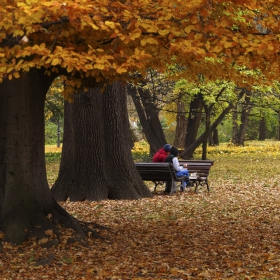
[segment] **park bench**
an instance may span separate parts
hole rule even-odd
[[[187,168],[189,172],[189,181],[191,186],[195,186],[195,190],[194,191],[196,192],[199,186],[206,186],[208,191],[210,191],[210,188],[208,178],[210,171],[210,169],[214,163],[214,161],[208,160],[179,160],[180,165],[184,166],[182,165],[187,164]]]
[[[181,184],[187,177],[177,177],[176,172],[173,167],[172,163],[151,163],[135,162],[135,165],[139,173],[144,181],[151,181],[155,183],[154,189],[154,193],[158,185],[163,185],[167,181],[171,181],[171,190],[169,194],[172,195]],[[208,191],[210,191],[210,188],[208,178],[211,166],[214,164],[214,161],[208,160],[179,160],[180,166],[186,163],[188,164],[189,178],[189,186],[195,186],[195,193],[199,186],[206,186]],[[176,185],[176,181],[177,182],[181,183]]]
[[[135,165],[137,169],[143,180],[144,181],[150,181],[154,182],[155,186],[154,187],[154,192],[155,192],[158,185],[163,185],[166,181],[170,181],[171,183],[171,190],[169,194],[172,195],[181,184],[187,177],[183,176],[181,177],[177,177],[176,172],[173,167],[174,166],[170,163],[151,163],[135,162]],[[180,182],[177,185],[176,182]]]

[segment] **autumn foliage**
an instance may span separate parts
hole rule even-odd
[[[195,195],[191,189],[183,194],[178,193],[171,197],[160,192],[154,198],[131,201],[118,201],[106,200],[98,202],[66,202],[61,205],[77,218],[92,225],[96,222],[105,227],[97,229],[103,239],[97,239],[89,236],[88,248],[77,244],[65,245],[71,239],[73,234],[72,230],[63,230],[62,241],[56,248],[41,248],[48,240],[42,240],[39,246],[35,239],[18,246],[11,246],[7,242],[2,245],[0,259],[0,272],[3,279],[140,279],[276,279],[280,278],[279,209],[279,184],[280,164],[279,143],[275,142],[271,145],[267,145],[263,142],[257,146],[241,147],[217,147],[210,157],[216,161],[210,173],[211,190],[210,194],[203,188]],[[53,236],[49,231],[49,240]]]
[[[236,74],[236,70],[244,67],[260,69],[267,79],[258,80],[262,83],[280,76],[278,58],[280,48],[279,19],[280,9],[278,1],[224,1],[196,0],[188,1],[176,0],[171,2],[166,0],[156,1],[102,1],[71,0],[59,1],[19,0],[3,0],[0,9],[0,57],[0,78],[8,77],[10,79],[19,77],[21,73],[35,67],[43,67],[49,71],[59,72],[63,68],[67,73],[81,77],[94,77],[98,81],[104,80],[127,79],[132,71],[143,72],[149,67],[163,71],[171,64],[182,65],[185,74],[191,79],[196,80],[199,73],[211,79],[221,77],[248,84],[252,80],[251,76],[241,71]]]

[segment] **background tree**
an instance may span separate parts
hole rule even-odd
[[[47,93],[45,104],[45,120],[53,123],[58,126],[57,127],[57,147],[60,147],[61,125],[61,121],[63,120],[64,112],[64,99],[63,97],[64,85],[62,77],[58,76],[53,82]]]

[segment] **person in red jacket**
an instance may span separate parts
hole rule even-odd
[[[154,155],[152,159],[152,162],[165,162],[166,157],[169,155],[170,151],[172,146],[169,144],[165,144],[164,146],[157,151]]]
[[[170,144],[165,144],[164,146],[157,151],[154,155],[152,159],[152,162],[165,162],[165,160],[170,153],[170,151],[172,147]],[[167,181],[165,187],[165,191],[163,192],[170,192],[171,190],[171,182],[169,181]]]

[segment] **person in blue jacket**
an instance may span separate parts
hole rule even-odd
[[[178,177],[183,176],[189,176],[189,173],[187,169],[187,164],[184,164],[184,166],[180,166],[179,161],[177,155],[178,157],[179,152],[177,148],[173,146],[171,147],[170,153],[167,157],[165,161],[166,162],[170,162],[172,163],[175,170],[176,170],[176,174]],[[188,181],[189,180],[185,180],[184,182],[183,180],[181,187],[181,191],[184,191],[186,188]]]

